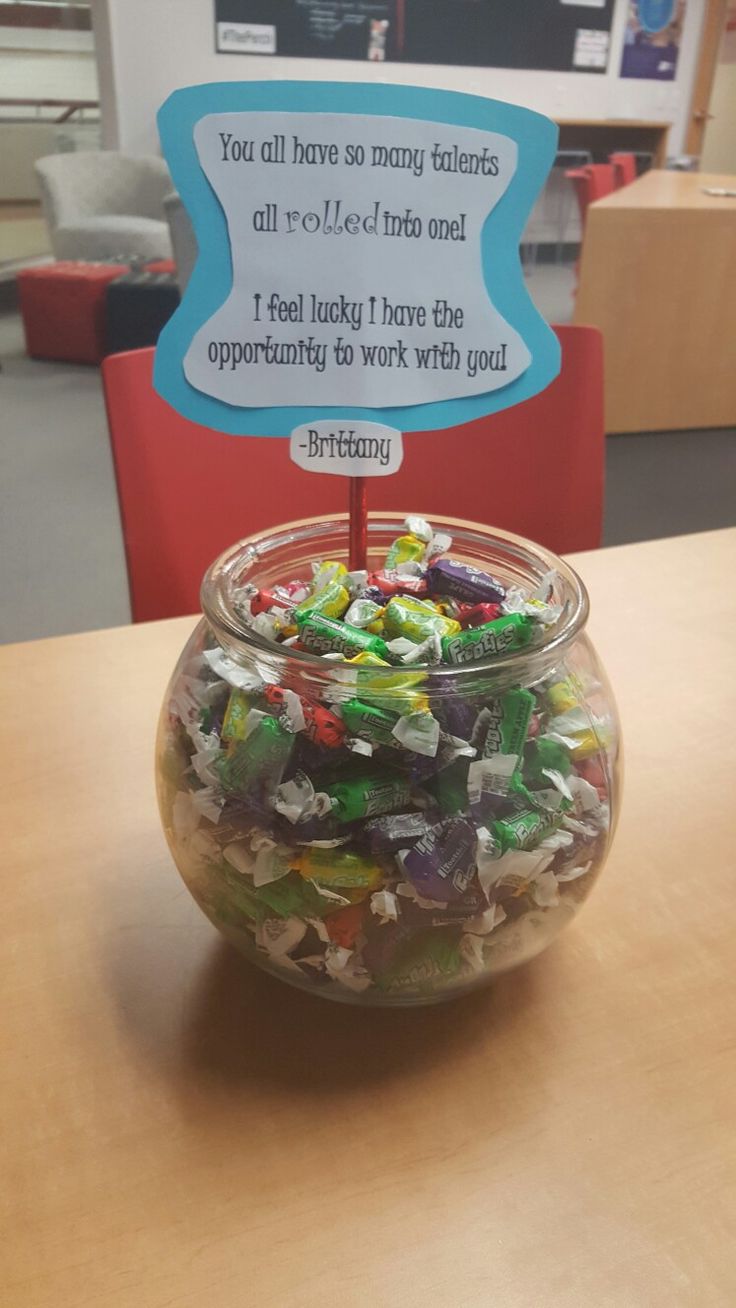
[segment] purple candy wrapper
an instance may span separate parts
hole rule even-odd
[[[360,599],[368,599],[382,606],[386,604],[386,597],[379,587],[367,585],[360,590]]]
[[[477,836],[474,826],[463,817],[453,818],[439,826],[430,828],[415,846],[399,857],[406,875],[422,897],[445,903],[461,897],[467,890],[475,871],[475,855]]]
[[[370,820],[365,824],[364,831],[369,838],[372,851],[376,853],[391,853],[410,847],[426,833],[430,824],[426,815],[420,812],[413,812],[405,814],[386,815]]]
[[[470,741],[471,737],[479,712],[478,700],[471,701],[456,693],[440,701],[435,711],[438,715],[446,731],[452,735],[465,741]],[[432,693],[432,678],[428,683],[428,693]]]
[[[442,677],[430,671],[423,687],[433,704],[432,711],[439,720],[444,734],[469,743],[480,711],[485,704],[485,698],[471,697],[460,694],[453,688],[452,693],[448,694],[446,684]]]
[[[429,567],[426,574],[430,592],[470,603],[500,603],[505,597],[506,591],[502,584],[490,575],[474,567],[448,559],[440,559]]]

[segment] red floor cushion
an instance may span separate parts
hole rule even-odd
[[[35,358],[95,364],[100,362],[105,352],[105,295],[108,284],[128,270],[126,265],[76,262],[57,262],[23,270],[18,275],[19,298],[28,355]]]

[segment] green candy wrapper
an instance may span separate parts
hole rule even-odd
[[[349,658],[363,652],[375,654],[386,662],[390,662],[390,654],[385,641],[380,637],[338,620],[316,614],[297,621],[299,628],[301,642],[305,648],[315,653],[339,652]]]
[[[504,819],[500,819],[491,823],[490,832],[498,841],[502,852],[509,850],[529,850],[537,846],[544,837],[560,825],[563,815],[561,811],[557,813],[528,809]]]
[[[449,638],[460,632],[460,624],[454,620],[435,610],[431,606],[413,598],[396,596],[391,599],[385,608],[383,617],[385,633],[392,638],[404,637],[417,643],[421,643],[432,635]]]
[[[399,719],[399,714],[387,712],[383,709],[353,698],[340,706],[343,720],[349,733],[375,743],[399,748],[399,742],[392,733],[395,726]]]
[[[489,704],[485,712],[487,716],[487,726],[482,755],[487,758],[497,753],[520,756],[524,746],[535,701],[533,693],[525,689],[517,688],[509,691]]]
[[[544,774],[544,770],[553,770],[566,777],[570,774],[572,767],[569,750],[562,744],[555,741],[541,738],[529,742],[525,750],[523,774],[525,782],[529,785],[548,785],[549,781]]]
[[[385,568],[392,569],[405,562],[422,562],[426,551],[426,543],[419,539],[410,532],[393,541],[388,551],[385,562]]]
[[[296,872],[291,872],[286,876],[259,888],[257,895],[260,908],[264,905],[279,917],[320,917],[335,909],[335,903],[321,896],[313,883],[305,879]]]
[[[326,788],[326,793],[333,802],[334,813],[339,822],[350,822],[362,817],[378,815],[405,807],[410,801],[410,785],[406,776],[383,769],[379,775],[357,775]]]
[[[243,928],[243,917],[255,922],[259,912],[259,901],[250,881],[235,872],[227,863],[223,863],[214,871],[212,889],[208,890],[204,897],[206,903],[217,918],[229,925]]]
[[[447,980],[459,972],[462,961],[459,946],[460,934],[457,929],[433,928],[412,937],[399,947],[389,966],[376,979],[377,985],[384,990],[412,990],[427,991],[446,984]]]
[[[243,740],[247,733],[246,720],[252,706],[252,696],[246,695],[241,689],[235,689],[231,691],[224,717],[220,738],[224,741]]]
[[[514,651],[526,645],[531,639],[533,629],[530,619],[525,615],[513,613],[496,619],[489,623],[473,628],[469,628],[453,636],[447,636],[442,639],[443,658],[448,662],[457,665],[478,661],[497,655]]]
[[[317,614],[333,618],[339,618],[349,606],[350,600],[349,592],[337,579],[311,594],[294,609],[294,618],[298,625],[308,618]]]
[[[295,736],[286,730],[276,718],[264,714],[245,739],[237,741],[225,757],[219,761],[218,766],[223,789],[236,793],[248,793],[262,785],[273,789],[279,782],[294,745]]]
[[[311,848],[304,851],[299,861],[299,871],[302,877],[337,893],[345,891],[369,891],[377,889],[383,883],[383,874],[375,859],[352,850]]]
[[[423,782],[423,787],[435,800],[442,814],[448,816],[465,811],[468,807],[468,779],[470,760],[466,757],[461,757]]]

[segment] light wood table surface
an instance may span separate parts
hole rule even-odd
[[[586,909],[544,956],[483,992],[435,1009],[357,1012],[295,991],[255,971],[219,939],[180,883],[159,829],[151,775],[154,727],[166,680],[193,620],[183,619],[0,649],[4,774],[0,791],[5,847],[2,912],[2,1265],[0,1301],[9,1308],[514,1308],[732,1308],[736,1300],[736,1046],[734,1034],[736,879],[734,776],[736,769],[736,529],[577,555],[592,601],[591,629],[617,692],[625,731],[627,770],[623,815],[609,864]]]
[[[622,189],[588,207],[580,267],[574,322],[600,327],[605,341],[606,397],[605,422],[607,433],[736,426],[736,198],[707,196],[703,188],[736,189],[736,176],[652,170]]]

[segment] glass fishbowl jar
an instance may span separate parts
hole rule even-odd
[[[164,829],[177,867],[194,898],[216,927],[253,962],[288,983],[331,999],[363,1005],[419,1005],[444,1000],[474,989],[542,951],[577,912],[597,880],[611,842],[620,796],[619,725],[608,682],[585,632],[589,597],[571,566],[538,545],[499,530],[450,520],[435,524],[421,560],[399,515],[369,514],[367,576],[347,570],[348,526],[345,514],[296,522],[241,541],[216,560],[203,579],[203,617],[181,653],[163,702],[157,744],[158,795]],[[443,547],[450,555],[438,564],[431,551]]]

